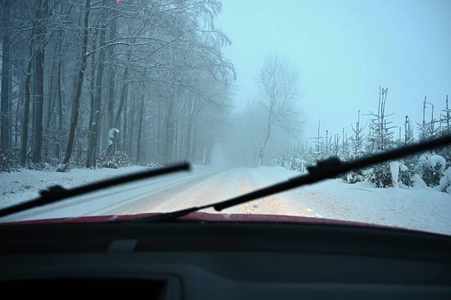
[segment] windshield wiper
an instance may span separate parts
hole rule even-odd
[[[191,166],[187,163],[180,164],[162,168],[149,170],[106,180],[70,189],[66,189],[58,185],[52,186],[45,190],[40,191],[41,196],[38,198],[24,203],[0,209],[0,217],[30,209],[32,208],[49,204],[69,198],[111,187],[135,181],[168,174],[181,171],[189,171]]]
[[[277,184],[264,188],[230,199],[202,206],[190,208],[133,220],[125,221],[128,222],[149,222],[170,221],[200,210],[214,207],[213,208],[218,211],[254,200],[295,188],[325,180],[353,170],[360,169],[376,164],[391,160],[397,159],[420,152],[451,144],[451,135],[407,146],[397,149],[348,162],[341,162],[338,158],[334,157],[318,162],[316,166],[312,166],[308,168],[309,174],[299,176]]]

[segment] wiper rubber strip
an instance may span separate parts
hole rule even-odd
[[[70,189],[66,189],[58,185],[49,187],[48,190],[40,191],[41,197],[27,202],[4,208],[0,210],[0,217],[1,217],[36,207],[49,204],[72,197],[119,185],[153,177],[170,174],[175,172],[184,171],[190,171],[190,166],[188,162],[167,167],[149,170],[106,180]]]

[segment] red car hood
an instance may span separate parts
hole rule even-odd
[[[195,212],[177,219],[183,221],[223,222],[260,223],[297,223],[301,224],[351,226],[381,228],[414,231],[409,229],[374,224],[331,219],[296,216],[257,214],[227,214],[213,213]],[[121,221],[137,219],[160,214],[158,213],[142,213],[144,214],[126,215],[115,215],[93,216],[44,219],[27,221],[12,222],[2,223],[2,225],[31,224],[69,223],[104,223],[114,221]]]

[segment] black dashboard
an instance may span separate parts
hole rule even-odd
[[[263,223],[178,221],[180,222],[150,224],[130,223],[0,225],[0,290],[2,294],[21,295],[31,291],[36,295],[61,299],[61,295],[85,297],[93,291],[105,298],[128,298],[145,295],[145,299],[355,299],[451,299],[451,237],[415,232],[346,226]]]

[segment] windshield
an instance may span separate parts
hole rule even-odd
[[[304,174],[319,161],[332,157],[349,161],[451,134],[451,105],[447,99],[451,91],[450,18],[451,4],[448,0],[400,1],[324,1],[170,0],[49,0],[3,0],[0,9],[0,74],[1,78],[0,167],[0,209],[28,201],[39,196],[39,191],[55,185],[70,188],[105,179],[186,161],[192,165],[192,170],[110,188],[1,218],[1,222],[88,216],[114,216],[169,212],[228,199]],[[219,212],[225,214],[298,216],[375,224],[451,235],[451,145],[350,172],[324,181],[251,201]],[[218,213],[209,207],[205,212]]]

